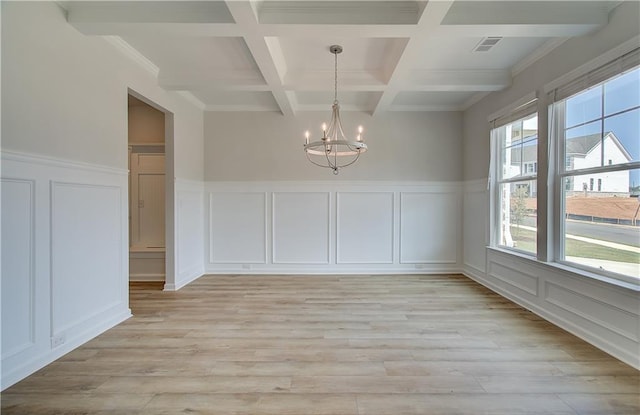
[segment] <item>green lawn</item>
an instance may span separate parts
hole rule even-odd
[[[640,255],[629,251],[621,250],[572,239],[566,239],[565,246],[565,256],[600,259],[619,262],[640,264]],[[536,233],[532,231],[523,229],[518,229],[512,225],[511,232],[517,249],[535,253],[536,251]]]

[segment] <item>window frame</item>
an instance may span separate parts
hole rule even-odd
[[[536,251],[533,252],[501,244],[502,208],[502,186],[526,182],[532,192],[529,182],[535,182],[537,190],[536,195],[539,191],[538,182],[539,175],[536,167],[535,172],[529,173],[526,165],[521,158],[521,175],[507,178],[502,178],[502,141],[498,130],[517,122],[521,122],[534,116],[538,118],[537,146],[539,146],[540,138],[539,133],[540,119],[537,106],[537,97],[529,95],[520,101],[527,101],[519,107],[516,103],[513,110],[503,110],[506,114],[506,120],[496,127],[498,116],[492,120],[492,126],[490,130],[491,140],[491,158],[490,177],[494,178],[490,182],[491,206],[490,243],[492,247],[516,253],[531,258],[537,258],[538,252],[537,235],[536,239]],[[538,164],[538,153],[536,157],[534,163]]]
[[[565,196],[565,181],[584,175],[605,173],[640,169],[640,161],[634,161],[626,163],[609,164],[602,153],[600,166],[575,169],[571,169],[567,162],[565,142],[565,126],[566,100],[587,90],[604,84],[612,79],[632,70],[640,70],[640,65],[630,69],[623,70],[597,83],[587,86],[571,95],[559,100],[549,99],[549,110],[550,124],[549,139],[551,147],[557,156],[552,175],[553,211],[547,213],[549,217],[557,218],[552,235],[553,247],[551,260],[555,263],[567,268],[583,271],[596,276],[615,281],[636,285],[640,284],[639,278],[566,260],[565,256],[566,246],[566,231],[564,215],[566,211]],[[600,118],[593,120],[603,124],[606,118],[614,116],[619,113],[605,115],[602,107]],[[595,190],[595,179],[591,178],[588,186],[590,192]],[[634,106],[623,112],[635,111],[640,106]],[[603,133],[604,127],[601,127],[601,133]],[[606,64],[611,64],[614,60]]]
[[[573,174],[562,174],[573,167],[574,159],[566,160],[563,147],[558,146],[557,125],[564,126],[564,111],[558,116],[555,110],[555,103],[564,100],[640,66],[640,50],[636,39],[631,39],[610,50],[534,91],[527,94],[512,104],[486,117],[490,133],[490,159],[488,179],[489,213],[487,248],[508,254],[565,272],[569,272],[579,278],[587,278],[640,292],[640,278],[633,275],[622,274],[559,259],[565,248],[564,211],[564,184],[573,186],[574,176],[585,174],[584,170],[570,170]],[[499,145],[493,132],[499,119],[502,125],[518,119],[514,114],[523,118],[528,115],[522,113],[522,108],[535,101],[529,114],[538,113],[537,190],[537,223],[536,254],[500,244],[500,188],[497,180]],[[634,170],[640,168],[640,163],[635,162],[610,165],[603,155],[600,168],[585,173],[593,173],[620,170]],[[517,182],[524,179],[519,177],[509,181]]]

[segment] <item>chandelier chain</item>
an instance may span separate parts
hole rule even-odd
[[[334,102],[338,103],[337,94],[338,83],[337,79],[338,75],[337,70],[337,62],[338,60],[337,55],[338,55],[337,51],[335,52],[334,53],[334,59],[335,57],[334,63],[335,61],[334,70]]]

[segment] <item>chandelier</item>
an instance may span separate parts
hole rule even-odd
[[[329,49],[334,55],[335,62],[334,79],[334,101],[332,107],[332,113],[329,125],[322,123],[322,135],[321,140],[310,142],[310,135],[309,131],[305,131],[305,140],[304,149],[307,159],[315,165],[326,168],[332,169],[334,174],[338,174],[340,168],[346,167],[355,163],[363,152],[367,151],[367,146],[364,142],[363,131],[362,125],[358,127],[358,134],[355,140],[347,140],[344,134],[339,111],[340,109],[339,102],[337,96],[337,55],[343,51],[342,45],[332,45]]]

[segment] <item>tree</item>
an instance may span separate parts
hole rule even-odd
[[[520,225],[524,219],[527,209],[526,203],[526,199],[528,195],[528,190],[525,186],[521,186],[516,189],[512,198],[511,209],[511,219],[515,222],[516,226],[516,237],[520,236],[519,235]]]

